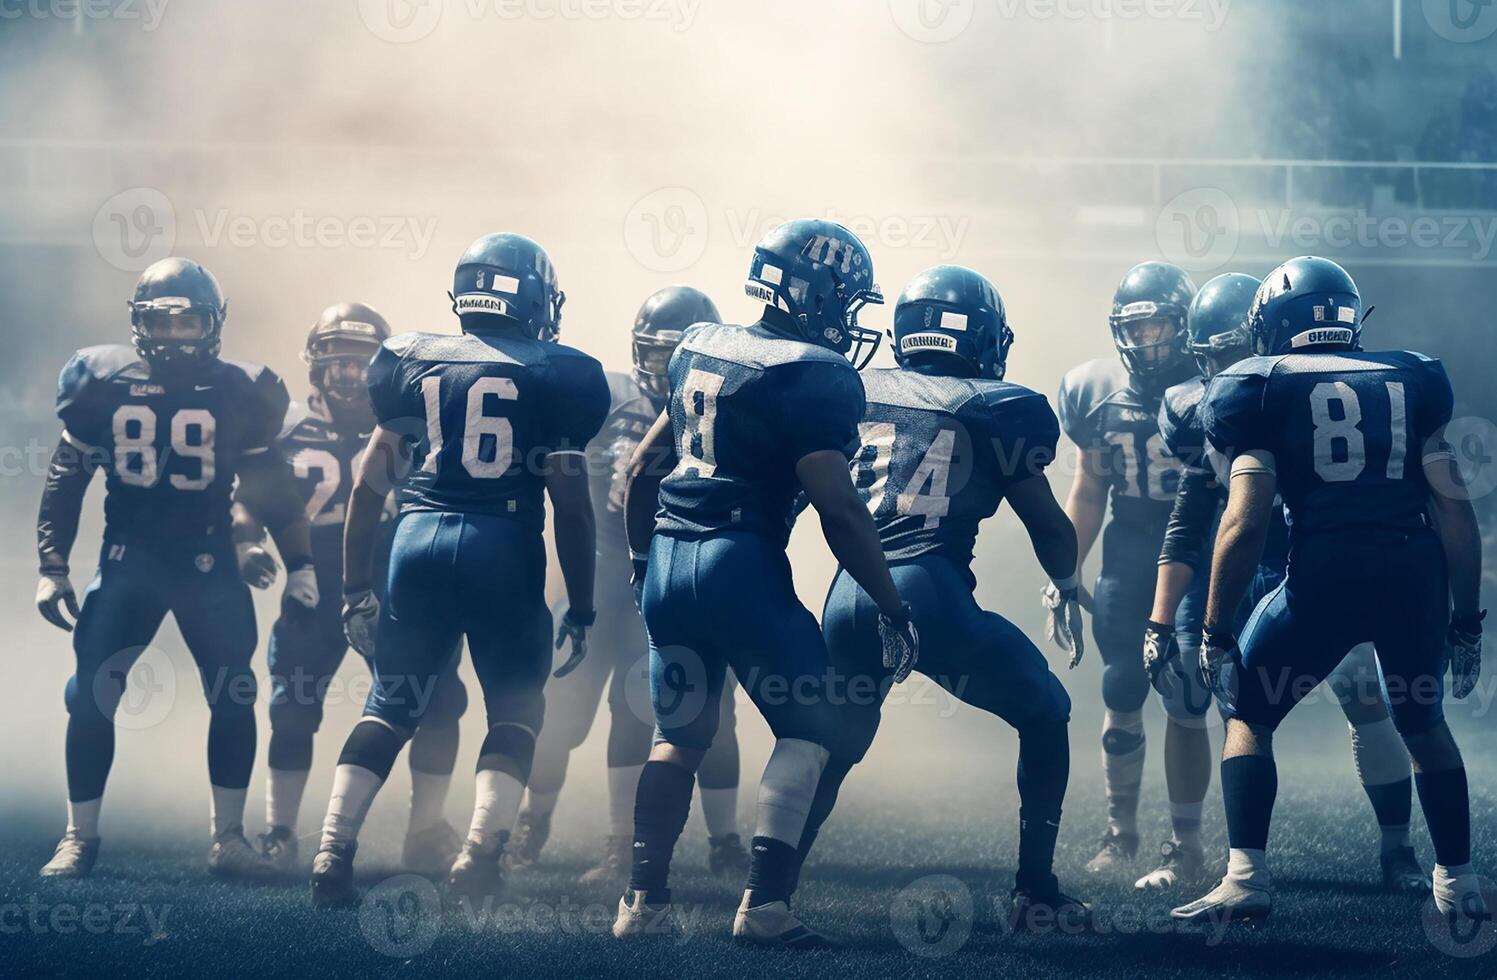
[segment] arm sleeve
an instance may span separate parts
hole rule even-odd
[[[1222,496],[1220,486],[1210,468],[1188,470],[1181,478],[1159,556],[1159,564],[1182,563],[1199,572],[1205,568],[1212,537],[1211,531]]]
[[[850,460],[858,448],[858,425],[864,415],[866,400],[861,380],[851,365],[817,360],[787,364],[774,369],[782,385],[778,398],[783,443],[790,459],[794,463],[815,452],[829,450],[840,452]]]
[[[102,404],[103,400],[100,384],[84,354],[78,353],[71,358],[60,373],[57,394],[57,413],[65,428],[65,436],[79,448],[99,447],[105,443],[109,421],[107,406]]]
[[[90,450],[80,449],[64,439],[59,441],[49,465],[37,522],[38,551],[41,565],[66,568],[76,537],[83,500],[96,466]]]
[[[551,359],[552,387],[544,409],[550,417],[550,435],[546,449],[549,453],[568,452],[585,452],[587,446],[601,429],[609,414],[612,398],[606,374],[596,360],[588,356],[568,355]]]
[[[387,341],[374,356],[367,372],[367,385],[376,419],[382,425],[423,414],[409,405],[402,385],[401,356]]]

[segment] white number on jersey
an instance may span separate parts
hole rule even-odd
[[[311,479],[316,473],[316,483],[306,506],[306,516],[312,524],[322,526],[343,523],[345,505],[341,502],[329,508],[329,503],[341,485],[341,469],[337,457],[326,450],[309,448],[298,451],[292,459],[293,472],[298,479],[305,480]]]
[[[722,375],[695,368],[688,372],[681,385],[680,396],[683,408],[684,425],[678,450],[679,462],[672,475],[682,477],[710,478],[714,476],[717,463],[715,455],[715,431],[717,399],[725,380]]]
[[[501,400],[518,400],[518,389],[512,379],[500,377],[481,377],[472,385],[467,394],[464,424],[461,439],[462,452],[461,461],[468,474],[477,479],[498,479],[509,470],[514,458],[513,427],[509,418],[484,414],[485,396],[492,395]],[[424,472],[434,473],[438,472],[438,461],[446,445],[441,426],[441,377],[430,376],[422,379],[422,392],[425,405],[429,449],[422,468]],[[481,453],[484,435],[492,437],[494,450],[492,460],[483,460]]]
[[[1123,494],[1130,497],[1142,497],[1144,488],[1140,475],[1146,474],[1148,498],[1161,501],[1174,500],[1175,487],[1166,487],[1165,476],[1171,473],[1178,475],[1181,469],[1180,461],[1168,454],[1161,433],[1153,432],[1145,442],[1143,461],[1139,457],[1137,432],[1104,432],[1104,440],[1120,448],[1124,481]]]
[[[155,443],[158,425],[155,411],[148,405],[125,405],[118,408],[112,420],[116,475],[125,485],[149,488],[159,483],[160,459]],[[216,475],[215,446],[216,425],[212,414],[204,409],[181,409],[173,415],[170,423],[171,441],[169,451],[175,455],[198,460],[198,475],[191,478],[179,473],[172,474],[168,482],[176,489],[192,491],[205,489],[213,483]]]
[[[1325,482],[1349,482],[1359,478],[1366,466],[1365,438],[1360,425],[1364,415],[1355,389],[1345,382],[1319,382],[1310,392],[1314,464],[1317,475]],[[1402,480],[1407,450],[1406,411],[1405,391],[1402,382],[1385,382],[1390,404],[1390,452],[1386,470],[1387,479]],[[1330,405],[1334,402],[1340,406],[1341,418],[1332,418]]]
[[[920,516],[924,518],[923,527],[928,530],[937,527],[950,508],[950,498],[947,493],[956,440],[956,431],[942,428],[927,450],[903,491],[896,497],[895,510],[899,516]],[[853,460],[853,468],[870,475],[868,509],[875,515],[884,502],[897,428],[891,423],[864,423],[859,425],[860,442],[863,448],[873,448],[873,458],[868,460],[862,452]],[[854,480],[860,485],[866,481],[860,473]]]

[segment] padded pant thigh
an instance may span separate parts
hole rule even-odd
[[[822,621],[830,664],[829,688],[836,714],[832,737],[827,746],[832,758],[850,767],[862,761],[875,738],[881,719],[882,706],[890,688],[890,673],[882,666],[881,643],[877,629],[877,607],[847,572],[839,569],[830,588],[824,605]],[[924,654],[922,630],[922,659]]]
[[[1162,698],[1167,715],[1176,722],[1193,727],[1200,727],[1214,703],[1214,697],[1205,683],[1199,664],[1205,603],[1209,581],[1206,575],[1197,575],[1191,591],[1183,598],[1177,614],[1176,637],[1181,654],[1173,668],[1176,675],[1167,695]]]
[[[330,637],[321,630],[305,628],[281,619],[273,626],[269,643],[268,662],[270,686],[269,715],[273,732],[315,733],[320,727],[328,687],[348,650],[343,636]]]
[[[80,615],[72,635],[76,669],[66,686],[65,701],[69,713],[79,719],[103,722],[114,717],[134,665],[155,636],[167,614],[167,601],[160,569],[132,557],[127,560],[110,558],[101,558],[99,573],[84,593]]]

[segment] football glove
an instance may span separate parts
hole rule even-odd
[[[899,612],[893,618],[880,612],[877,623],[882,649],[882,661],[884,669],[891,671],[895,683],[902,683],[909,675],[919,660],[919,636],[912,620],[911,609],[909,603],[903,603]]]
[[[267,550],[258,543],[245,541],[235,544],[236,555],[241,576],[246,583],[259,590],[268,589],[275,581],[278,575],[279,567],[275,560]]]
[[[36,596],[36,605],[43,618],[53,625],[67,632],[72,632],[80,611],[77,599],[66,568],[42,569]],[[74,623],[69,622],[59,606],[65,606]]]
[[[345,594],[343,615],[344,633],[350,644],[358,653],[367,658],[373,658],[375,650],[375,640],[380,610],[380,603],[371,590],[366,589],[357,592]]]
[[[1162,696],[1168,697],[1175,691],[1175,686],[1182,681],[1179,664],[1181,653],[1174,626],[1149,620],[1145,631],[1143,647],[1143,665],[1155,690]]]
[[[1240,658],[1236,636],[1231,631],[1218,631],[1208,628],[1203,631],[1203,638],[1199,655],[1199,665],[1203,681],[1225,711],[1235,710],[1236,671]]]
[[[1047,611],[1047,637],[1061,649],[1072,654],[1068,667],[1074,669],[1081,661],[1084,654],[1084,625],[1082,616],[1079,587],[1063,591],[1052,582],[1045,587],[1042,594],[1042,602]]]
[[[567,644],[571,644],[571,653],[567,660],[553,672],[553,678],[563,678],[575,670],[584,660],[588,651],[588,630],[596,620],[596,611],[581,613],[569,608],[562,618],[558,628],[555,643],[555,649],[560,650]]]
[[[1478,614],[1452,619],[1447,632],[1445,651],[1446,666],[1451,674],[1452,692],[1457,699],[1464,699],[1472,692],[1480,675],[1482,650],[1482,623],[1486,615],[1485,611]]]

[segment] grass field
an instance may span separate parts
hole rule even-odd
[[[1174,977],[1314,975],[1497,976],[1496,934],[1456,937],[1416,899],[1385,896],[1377,888],[1376,831],[1341,747],[1345,728],[1323,714],[1287,725],[1272,857],[1278,887],[1276,912],[1265,925],[1177,930],[1167,920],[1168,899],[1136,896],[1129,881],[1088,880],[1082,871],[1104,813],[1091,745],[1080,736],[1058,867],[1064,883],[1098,907],[1098,925],[1086,935],[1013,935],[1005,923],[1014,849],[1011,751],[997,747],[981,778],[947,758],[932,767],[948,777],[942,785],[880,773],[849,784],[845,803],[824,834],[799,901],[809,920],[847,941],[846,950],[797,955],[738,948],[726,936],[740,887],[705,874],[705,838],[694,819],[678,852],[675,892],[692,931],[683,939],[620,944],[605,935],[619,888],[579,885],[601,818],[601,780],[576,775],[544,865],[511,878],[509,894],[495,907],[443,909],[435,886],[400,871],[393,861],[402,828],[398,805],[375,810],[359,865],[366,899],[357,910],[314,912],[302,877],[264,885],[226,884],[205,877],[198,815],[172,811],[110,839],[94,877],[82,882],[46,882],[34,877],[55,839],[57,824],[24,805],[0,811],[0,975],[277,975],[329,971],[367,977],[432,972],[530,976],[949,976],[1028,977],[1071,975]],[[1472,780],[1478,867],[1491,870],[1497,829],[1487,735],[1466,737]],[[1166,829],[1155,756],[1146,790],[1144,839],[1161,838]],[[1216,790],[1208,801],[1208,846],[1224,848]],[[1430,850],[1416,815],[1416,842],[1426,863]]]

